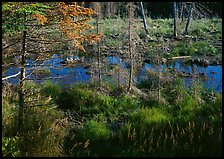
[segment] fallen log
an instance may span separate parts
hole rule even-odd
[[[172,60],[179,59],[191,58],[193,56],[177,56],[179,57],[174,57],[168,58],[168,60]]]

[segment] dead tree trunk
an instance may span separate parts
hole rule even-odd
[[[128,13],[129,17],[129,30],[128,28],[129,32],[129,50],[130,66],[129,79],[128,86],[128,90],[130,91],[133,81],[133,57],[132,42],[132,34],[131,23],[133,15],[133,2],[129,2],[129,9]]]
[[[174,34],[173,32],[174,37],[177,37],[177,28],[176,15],[176,2],[173,2],[173,9],[174,23]]]
[[[186,35],[188,34],[188,29],[192,15],[192,11],[194,7],[194,2],[191,2],[190,9],[188,15],[187,23],[186,24],[185,30],[183,34]]]
[[[182,23],[184,19],[183,8],[183,3],[185,2],[180,2],[180,15],[181,21]]]
[[[100,50],[100,41],[98,41],[97,44],[98,58],[98,72],[99,86],[101,88],[102,79],[101,78],[101,65],[100,67],[101,63]],[[95,2],[97,7],[96,6],[97,10],[97,16],[96,20],[97,28],[97,34],[99,34],[99,18],[100,10],[100,6],[99,2]]]
[[[118,6],[119,5],[117,4],[121,2],[112,2],[111,9],[111,13],[113,17],[117,17],[116,16],[118,12],[118,8],[119,10]]]
[[[101,3],[97,2],[91,2],[90,4],[92,9],[97,12],[97,15],[99,19],[102,18],[102,8]]]
[[[111,14],[110,9],[110,3],[112,2],[105,2],[105,16],[108,18],[110,18]]]
[[[144,3],[140,2],[140,7],[142,15],[142,16],[144,27],[146,34],[148,34],[147,26],[144,12],[143,4]]]
[[[20,77],[19,90],[18,94],[19,92],[19,103],[18,120],[18,132],[21,132],[23,125],[23,116],[24,100],[24,86],[25,70],[25,66],[26,62],[25,57],[26,51],[25,47],[26,41],[26,36],[27,32],[25,30],[23,33],[22,42],[21,59],[21,72]]]
[[[160,93],[161,95],[160,90],[161,90],[160,85],[160,78],[161,74],[160,65],[160,49],[157,56],[158,73],[158,102],[160,102]]]

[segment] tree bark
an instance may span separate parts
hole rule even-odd
[[[160,78],[161,74],[160,65],[160,58],[159,60],[160,56],[160,49],[157,56],[158,60],[157,58],[158,72],[158,102],[160,102],[160,96],[161,92],[160,94],[161,87],[160,89]]]
[[[190,10],[188,14],[188,18],[185,29],[184,34],[185,35],[189,34],[188,33],[188,29],[192,15],[192,11],[194,6],[194,2],[191,2]]]
[[[129,50],[130,66],[129,79],[128,86],[128,90],[130,91],[133,81],[133,55],[132,44],[131,46],[132,42],[132,35],[131,24],[132,18],[133,6],[133,2],[129,2],[129,12],[128,10],[129,16]]]
[[[100,61],[101,63],[100,50],[100,43],[98,40],[97,44],[98,56],[98,71],[99,85],[100,89],[101,87],[102,80],[101,77],[101,68],[100,63],[101,65]],[[99,2],[94,2],[97,3],[97,17],[96,21],[97,27],[97,34],[99,34],[99,15],[100,11],[99,8],[100,10],[99,6],[100,8],[99,4],[100,6]]]
[[[140,2],[140,7],[142,15],[142,16],[144,27],[146,34],[148,34],[149,33],[147,29],[147,26],[144,12],[143,4],[144,3]]]
[[[185,2],[180,2],[180,15],[181,21],[182,23],[184,19],[183,8],[183,3]]]
[[[110,18],[111,13],[110,10],[110,3],[112,2],[105,2],[105,16],[108,18]]]
[[[25,57],[26,52],[25,48],[26,40],[26,36],[27,32],[25,31],[23,31],[22,43],[21,58],[21,72],[20,76],[19,91],[19,103],[18,120],[18,132],[21,132],[23,125],[23,116],[24,100],[24,86],[25,70],[25,66],[26,62]]]
[[[177,37],[177,28],[176,15],[176,2],[173,2],[173,9],[174,23],[174,34],[173,32],[174,37]]]

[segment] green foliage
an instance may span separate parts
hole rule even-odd
[[[64,136],[66,133],[66,129],[61,125],[65,124],[66,125],[62,119],[63,116],[62,113],[53,108],[36,108],[34,109],[28,109],[25,111],[24,118],[24,124],[22,128],[23,134],[23,139],[22,137],[23,142],[22,151],[24,154],[22,155],[31,156],[60,156],[62,155],[62,151],[60,146],[62,143]],[[33,146],[28,146],[31,145]]]
[[[16,103],[8,103],[7,99],[3,98],[3,114],[2,126],[3,124],[2,135],[4,140],[4,144],[2,145],[4,152],[5,157],[6,156],[61,156],[63,153],[60,146],[66,133],[66,122],[63,118],[63,114],[59,111],[52,107],[39,107],[29,108],[23,109],[23,123],[21,126],[21,133],[18,135],[17,121],[18,109],[15,107]],[[36,89],[31,91],[34,92],[40,89],[34,82],[30,82],[26,81],[25,86],[25,90]],[[37,105],[43,102],[41,100],[36,102]],[[34,94],[34,98],[36,98],[37,94]],[[44,95],[43,97],[39,99],[43,99]]]
[[[83,109],[90,107],[95,103],[97,99],[97,95],[96,92],[94,92],[85,88],[80,87],[76,86],[73,87],[66,91],[63,91],[60,97],[59,104],[60,107],[63,108],[67,108],[82,111],[82,108],[85,108]]]
[[[218,53],[218,49],[213,46],[213,45],[206,41],[198,41],[189,43],[185,41],[178,42],[175,46],[174,44],[173,50],[170,53],[170,55],[175,56],[186,56],[203,55],[213,55]]]
[[[54,102],[57,103],[59,99],[59,97],[61,93],[61,86],[58,84],[56,84],[51,81],[45,81],[43,84],[42,88],[41,89],[41,93],[46,96],[51,96],[52,99],[53,97]]]
[[[17,136],[13,137],[10,138],[9,136],[9,138],[5,137],[2,138],[2,151],[3,157],[21,157],[21,153],[20,148],[21,141],[19,137]]]
[[[111,133],[108,127],[105,123],[101,123],[93,120],[88,121],[84,126],[83,129],[82,128],[79,132],[81,138],[84,139],[90,139],[91,141],[94,140],[108,140],[110,137]]]
[[[64,143],[64,148],[67,153],[68,156],[86,156],[86,154],[89,154],[89,156],[105,156],[102,154],[109,154],[113,147],[107,147],[110,146],[110,139],[112,134],[108,127],[107,123],[104,123],[93,120],[88,120],[90,121],[87,121],[83,128],[80,129],[75,132],[75,134],[69,134],[66,139]],[[74,137],[68,137],[72,135]],[[71,148],[71,150],[68,149]]]
[[[2,101],[2,136],[5,136],[10,137],[16,134],[16,129],[15,122],[16,124],[16,119],[15,117],[17,112],[16,105],[15,103],[12,104],[8,101],[4,99]]]
[[[81,112],[85,114],[91,114],[92,117],[88,118],[83,127],[76,129],[71,129],[67,135],[66,130],[69,127],[61,127],[65,123],[62,121],[63,115],[54,108],[44,108],[26,109],[24,116],[24,123],[26,123],[23,128],[24,136],[20,136],[18,141],[14,134],[6,136],[6,131],[10,132],[13,128],[6,130],[4,126],[12,124],[12,118],[7,118],[7,102],[3,102],[3,134],[4,140],[3,144],[5,156],[60,156],[64,155],[73,157],[76,156],[173,156],[219,156],[221,153],[221,149],[212,149],[216,146],[220,147],[222,142],[221,133],[221,129],[222,96],[217,94],[214,101],[209,101],[205,103],[198,103],[191,92],[183,87],[181,80],[176,80],[174,86],[170,85],[175,91],[173,98],[168,105],[158,105],[144,107],[144,103],[140,100],[129,95],[114,97],[100,94],[92,89],[88,89],[86,85],[80,84],[74,86],[68,90],[67,95],[62,95],[64,92],[51,83],[44,83],[45,89],[52,88],[48,93],[57,92],[57,97],[59,94],[59,101],[66,97],[70,101],[64,100],[63,104],[66,101],[79,109],[79,104],[82,104]],[[111,128],[109,123],[116,121],[121,117],[127,118],[128,123],[120,123],[116,131]],[[25,85],[31,87],[37,88],[35,84]],[[179,101],[173,102],[177,96],[179,94]],[[6,150],[7,146],[12,148]],[[202,93],[200,98],[204,98]],[[28,146],[32,143],[32,147]],[[50,94],[43,94],[47,96]]]
[[[163,112],[158,108],[143,108],[136,112],[133,112],[130,116],[130,117],[132,121],[132,123],[137,123],[137,125],[147,126],[152,125],[160,124],[161,123],[165,123],[169,121],[169,115],[164,112]]]
[[[43,4],[44,3],[34,3],[12,2],[4,2],[2,5],[2,32],[5,33],[12,33],[22,31],[27,29],[27,26],[25,26],[26,22],[28,17],[32,17],[29,15],[36,14],[46,15],[45,11],[48,9],[52,8],[51,7]]]
[[[196,49],[195,50],[195,53],[198,53],[198,55],[211,55],[218,54],[218,49],[216,48],[212,45],[207,42],[203,41],[200,41],[196,42],[192,44],[192,48]]]
[[[161,79],[160,83],[162,87],[161,94],[167,102],[166,104],[161,104],[151,98],[147,99],[148,103],[135,96],[130,93],[125,95],[114,96],[107,94],[103,94],[96,91],[96,84],[90,85],[81,84],[75,85],[70,88],[63,89],[60,85],[47,81],[40,85],[26,81],[24,87],[27,92],[32,92],[36,98],[35,92],[40,90],[42,97],[52,97],[54,104],[58,104],[60,108],[56,109],[52,107],[41,107],[24,109],[24,115],[23,136],[16,136],[16,117],[17,113],[16,104],[17,97],[13,100],[3,99],[2,106],[2,130],[3,142],[2,147],[4,156],[16,157],[19,156],[86,156],[208,156],[221,156],[222,136],[222,96],[215,93],[213,101],[201,92],[205,90],[197,83],[189,89],[185,88],[182,80],[178,79],[171,81]],[[3,15],[3,32],[22,31],[24,22],[23,17],[25,11],[28,14],[39,13],[43,14],[48,7],[41,6],[42,4],[35,3],[35,5],[25,3],[18,6],[14,2],[9,2],[2,6]],[[218,52],[214,45],[206,41],[189,41],[185,39],[181,41],[172,41],[170,54],[171,56],[216,54]],[[125,22],[123,19],[104,19],[102,22],[102,31],[106,37],[105,44],[111,46],[123,46],[124,42]],[[220,20],[217,21],[213,19],[203,24],[203,21],[193,24],[190,28],[188,33],[213,39],[209,34],[213,35],[220,38],[222,30]],[[158,20],[151,20],[149,26],[150,35],[157,40],[157,37],[168,36],[172,34],[172,19]],[[66,121],[60,109],[64,110],[68,109],[72,109],[77,112],[82,116],[87,117],[83,127],[74,130],[72,127],[66,127]],[[149,91],[158,89],[158,72],[149,70],[147,79],[138,84],[138,88]],[[149,54],[156,53],[157,42],[149,42]],[[103,85],[110,93],[116,86]],[[116,131],[109,125],[116,122],[117,126]],[[138,31],[139,35],[144,38],[144,31]],[[112,35],[118,35],[117,39],[107,38]],[[142,23],[137,23],[136,28],[140,30]],[[9,17],[10,21],[6,22],[8,12],[11,13]],[[17,20],[16,26],[14,22],[18,17],[22,17]],[[44,103],[44,101],[38,101],[36,104]],[[81,52],[83,57],[87,53]],[[60,34],[55,33],[54,38]],[[201,98],[204,103],[197,100]],[[124,117],[127,123],[123,122]],[[111,27],[113,23],[116,27]],[[14,10],[15,6],[19,8]],[[195,89],[198,92],[194,94]],[[67,130],[70,130],[67,135]],[[210,24],[211,21],[215,23]]]

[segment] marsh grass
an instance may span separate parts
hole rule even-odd
[[[183,87],[181,81],[180,81],[171,87],[178,93],[171,98],[174,98],[166,104],[155,103],[151,106],[138,99],[133,99],[128,96],[121,96],[117,98],[101,96],[104,100],[102,100],[100,105],[106,108],[104,111],[96,112],[96,115],[94,119],[89,118],[84,127],[79,130],[70,131],[70,132],[65,141],[64,150],[68,156],[154,156],[162,156],[160,157],[168,156],[172,157],[177,156],[221,156],[222,130],[221,126],[222,124],[221,119],[222,103],[220,94],[215,95],[217,100],[204,103],[200,103],[194,98],[194,94],[189,90]],[[115,131],[109,127],[109,123],[115,121],[121,116],[125,116],[127,123],[117,122],[119,128]],[[179,94],[179,100],[173,103],[176,99]],[[201,93],[201,98],[205,98]],[[89,98],[86,98],[86,100],[93,100]],[[111,112],[106,111],[109,108]],[[114,105],[110,107],[106,105]]]
[[[63,90],[55,85],[47,83],[39,88],[45,90],[45,96],[49,96],[51,92],[52,98],[58,98],[64,108],[62,109],[74,109],[79,112],[81,107],[81,113],[87,117],[83,127],[76,129],[66,126],[68,122],[64,117],[62,112],[52,107],[43,107],[28,109],[25,110],[23,136],[17,136],[15,131],[13,135],[14,128],[12,122],[14,124],[16,108],[12,106],[7,100],[3,100],[3,136],[4,142],[3,147],[5,156],[68,156],[72,157],[77,156],[144,156],[220,156],[221,154],[222,132],[221,122],[222,114],[222,96],[218,94],[214,94],[214,101],[206,99],[205,94],[198,94],[207,102],[199,103],[194,97],[190,90],[184,89],[180,81],[170,86],[171,88],[162,91],[175,90],[176,94],[164,104],[156,102],[152,104],[145,102],[138,97],[134,97],[128,94],[115,97],[95,91],[93,85],[89,90],[87,85],[81,84],[75,85],[71,88],[67,90]],[[32,85],[36,87],[33,83],[25,87],[28,89]],[[46,92],[46,88],[51,88],[52,91]],[[11,145],[9,149],[6,145]],[[176,99],[179,94],[178,100]]]
[[[2,106],[2,116],[3,156],[32,156],[36,157],[63,156],[75,157],[80,156],[84,157],[89,156],[112,156],[116,157],[123,156],[150,156],[155,157],[198,156],[202,157],[209,156],[221,156],[222,150],[222,95],[213,93],[213,101],[205,94],[210,94],[196,82],[189,89],[185,88],[182,81],[177,78],[170,81],[165,78],[161,81],[161,96],[167,101],[161,104],[153,98],[143,99],[130,93],[126,93],[123,88],[119,88],[113,83],[103,83],[104,92],[98,91],[99,85],[95,82],[88,84],[76,84],[69,88],[64,89],[60,86],[49,81],[37,86],[34,82],[25,82],[25,90],[32,93],[27,99],[39,99],[35,104],[44,105],[46,97],[52,100],[51,106],[28,108],[24,110],[24,122],[22,135],[17,134],[15,123],[17,122],[17,118],[18,96],[8,88],[3,87],[3,94],[7,92],[7,95],[3,95]],[[104,43],[110,46],[115,47],[124,45],[125,39],[124,38],[126,21],[122,19],[103,19],[101,22],[101,29],[106,37]],[[171,48],[171,56],[205,54],[215,54],[217,51],[213,46],[205,41],[190,42],[185,39],[170,44]],[[220,20],[213,19],[206,21],[204,19],[193,22],[190,26],[189,33],[195,34],[199,37],[205,37],[214,40],[211,34],[216,38],[220,38],[222,30]],[[149,29],[151,38],[166,37],[172,34],[172,19],[167,19],[163,20],[157,19],[153,20],[149,19]],[[158,87],[158,72],[149,70],[147,79],[139,83],[137,87],[146,93],[150,94],[155,94]],[[69,121],[64,117],[63,112],[68,109],[73,110],[86,118],[83,126],[75,129],[68,126]],[[142,28],[142,23],[136,19],[135,30],[141,37],[145,36],[142,31],[138,31]],[[149,54],[157,47],[157,42],[154,41],[147,44],[150,48]],[[17,87],[13,90],[17,91]],[[115,93],[119,91],[123,93]]]
[[[3,156],[12,156],[16,157],[21,156],[33,156],[37,157],[38,156],[62,156],[63,152],[61,147],[64,136],[66,133],[66,128],[67,124],[66,120],[63,120],[63,113],[57,110],[51,105],[45,105],[45,107],[29,107],[30,105],[26,105],[27,107],[23,109],[23,125],[21,125],[21,133],[17,133],[17,122],[18,106],[17,102],[13,103],[8,102],[7,98],[3,98],[2,103],[3,101],[3,130],[2,134],[4,139],[4,143],[2,146],[4,149]],[[36,84],[32,82],[26,82],[24,87],[27,92],[31,88],[33,93],[35,89],[39,90],[42,88]],[[35,96],[42,96],[38,93],[35,93],[28,97],[31,99],[35,99]],[[35,103],[40,105],[44,102],[40,100]],[[47,96],[42,95],[43,98]]]
[[[170,51],[169,55],[172,56],[188,56],[205,55],[217,55],[219,53],[219,49],[214,46],[214,45],[207,41],[202,41],[190,42],[190,43],[186,41],[182,41],[177,43],[170,47],[174,48]]]
[[[145,41],[144,45],[147,46],[146,53],[147,51],[148,56],[153,56],[153,54],[156,54],[156,47],[158,42],[165,41],[165,43],[170,49],[169,53],[164,55],[169,57],[180,56],[186,56],[207,55],[216,55],[220,52],[220,48],[215,45],[216,41],[222,39],[222,19],[205,19],[191,20],[189,28],[189,36],[185,37],[182,34],[185,27],[185,23],[178,23],[179,34],[180,40],[174,40],[171,38],[173,33],[173,19],[155,19],[147,18],[148,28],[149,32],[149,36],[151,40],[150,42]],[[121,19],[102,19],[101,22],[102,33],[104,34],[104,44],[108,47],[119,47],[125,45],[125,25],[127,24],[126,19]],[[144,41],[146,36],[144,32],[143,24],[139,19],[135,19],[133,23],[133,28],[139,37]],[[116,37],[112,38],[110,37],[116,35]]]

